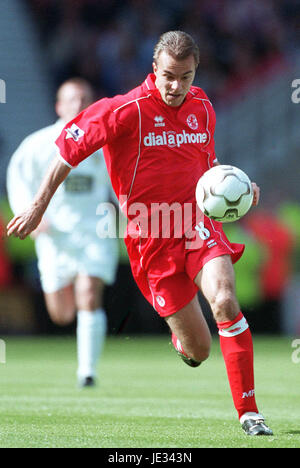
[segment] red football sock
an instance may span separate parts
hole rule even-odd
[[[182,354],[187,357],[188,357],[183,348],[181,344],[181,343],[177,337],[173,332],[172,335],[172,343],[175,349]]]
[[[238,413],[239,419],[245,412],[258,412],[255,399],[254,390],[253,350],[252,336],[247,322],[241,311],[238,316],[232,321],[217,323],[220,337],[220,344],[226,367],[229,382],[233,399],[234,405]]]

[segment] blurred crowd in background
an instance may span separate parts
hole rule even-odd
[[[191,34],[200,46],[201,60],[197,79],[198,83],[214,101],[225,94],[240,81],[244,81],[276,62],[281,60],[294,49],[300,46],[299,28],[300,18],[299,0],[121,0],[24,0],[31,8],[31,12],[36,21],[46,60],[50,65],[50,69],[56,86],[70,76],[79,75],[88,78],[94,85],[100,95],[109,96],[127,91],[140,83],[151,70],[153,47],[162,32],[173,29],[181,29]]]
[[[134,0],[23,0],[33,18],[43,51],[43,56],[53,80],[53,90],[69,77],[80,76],[89,80],[95,88],[99,98],[125,92],[139,84],[151,70],[153,47],[162,32],[172,29],[181,29],[190,32],[200,46],[201,59],[196,81],[206,92],[216,106],[231,92],[268,68],[281,63],[300,46],[300,6],[298,0]],[[255,332],[281,332],[289,328],[282,323],[285,304],[285,294],[295,276],[300,277],[300,205],[297,201],[284,202],[272,210],[261,207],[254,210],[240,222],[225,226],[225,230],[232,241],[246,242],[247,248],[242,260],[236,264],[238,297]],[[4,225],[10,214],[7,202],[3,199],[0,209],[3,219],[0,223],[0,286],[2,290],[1,299],[9,303],[6,293],[13,284],[26,291],[22,305],[22,319],[17,313],[14,298],[10,296],[11,306],[5,315],[0,318],[0,329],[9,332],[13,322],[16,331],[26,331],[50,332],[45,312],[43,318],[32,318],[32,301],[37,301],[34,308],[36,315],[41,308],[41,296],[33,244],[31,238],[21,242],[15,239],[6,239]],[[122,327],[130,332],[148,331],[152,332],[165,331],[164,327],[140,295],[132,281],[125,252],[120,259],[119,282],[107,292],[107,311],[120,308],[123,314],[115,320],[109,318],[110,331],[114,333],[122,331]],[[300,317],[295,327],[294,334],[300,334]]]

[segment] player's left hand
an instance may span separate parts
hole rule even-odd
[[[259,202],[260,194],[260,189],[255,182],[252,182],[253,194],[253,200],[252,204],[253,206],[257,206]]]

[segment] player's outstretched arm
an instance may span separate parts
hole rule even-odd
[[[57,157],[51,164],[32,203],[30,207],[25,211],[12,219],[7,226],[7,235],[9,236],[13,235],[22,239],[26,238],[29,234],[37,228],[55,192],[60,184],[65,180],[71,169],[60,160]]]

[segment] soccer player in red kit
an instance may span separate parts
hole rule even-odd
[[[141,291],[170,327],[174,347],[186,363],[195,367],[207,358],[210,350],[211,336],[197,297],[199,289],[209,303],[219,330],[220,342],[234,403],[243,428],[248,435],[272,435],[257,407],[254,392],[253,352],[251,333],[236,299],[233,264],[243,253],[244,245],[230,243],[223,232],[221,224],[199,214],[195,199],[196,184],[201,175],[217,162],[214,149],[215,114],[211,103],[202,89],[192,86],[199,60],[199,50],[193,39],[186,32],[170,31],[161,36],[154,50],[153,71],[140,86],[126,94],[100,100],[88,108],[67,124],[57,141],[59,156],[50,167],[31,207],[8,224],[8,233],[23,238],[37,227],[55,190],[73,168],[102,146],[113,188],[129,221],[125,240],[134,277]],[[175,208],[174,219],[176,210],[190,204],[194,208],[182,226],[172,225],[167,236],[163,235],[164,226],[159,226],[154,233],[148,228],[163,204]],[[254,184],[254,204],[258,204],[259,188]],[[136,217],[138,207],[141,213]]]

